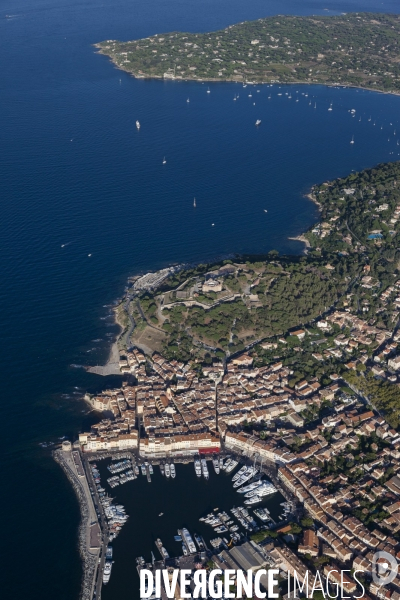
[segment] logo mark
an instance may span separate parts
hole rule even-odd
[[[392,556],[388,553],[384,551],[381,551],[374,554],[373,558],[372,567],[372,576],[374,583],[380,586],[385,586],[392,582],[396,577],[398,573],[399,566],[397,560]]]

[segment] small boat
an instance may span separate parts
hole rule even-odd
[[[186,102],[189,103],[190,101],[190,99],[188,97]]]
[[[136,126],[137,130],[141,130],[140,129],[141,126],[139,121],[137,119],[136,121]]]
[[[329,109],[328,107],[328,111],[332,111],[333,110],[332,105],[332,104],[331,102]]]
[[[193,206],[195,209],[197,205],[196,204],[196,198],[194,198],[193,205]]]
[[[163,512],[159,513],[158,517],[159,516],[160,517],[164,515],[164,514]]]
[[[163,165],[166,164],[167,161],[166,160],[165,155],[162,162]]]
[[[264,212],[267,213],[269,211],[266,209],[264,209]]]
[[[256,126],[259,126],[261,124],[261,120],[259,119],[257,119],[255,123]]]
[[[352,138],[350,142],[350,144],[354,144],[355,143],[354,140],[354,136],[352,136]]]
[[[174,540],[178,542],[181,542],[182,541],[182,537],[179,535],[175,536],[174,535]]]
[[[165,467],[163,461],[160,465],[160,470],[162,475],[165,475]]]
[[[208,88],[207,91],[208,94],[210,94],[210,88]]]

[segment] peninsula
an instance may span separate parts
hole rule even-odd
[[[306,83],[354,86],[395,93],[400,92],[400,16],[395,14],[351,13],[332,17],[310,16],[276,16],[237,24],[215,32],[200,34],[176,32],[155,35],[148,38],[124,42],[109,40],[96,44],[100,52],[110,57],[115,65],[137,77],[207,81]]]

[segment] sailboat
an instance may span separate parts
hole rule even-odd
[[[209,94],[210,94],[210,90],[208,87],[207,92]]]
[[[166,160],[165,155],[162,162],[163,165],[166,164],[167,161]]]
[[[314,109],[316,109],[316,105],[317,106],[315,101]]]
[[[194,198],[193,205],[193,206],[195,209],[197,205],[196,204],[196,198]]]
[[[332,104],[331,102],[329,109],[328,107],[328,111],[332,111],[333,110],[332,105]]]
[[[355,143],[354,140],[354,136],[352,136],[352,138],[350,142],[350,144],[354,144]]]
[[[136,121],[136,127],[139,131],[140,129],[140,123],[137,119]]]

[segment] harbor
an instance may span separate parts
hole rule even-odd
[[[93,598],[102,599],[139,597],[139,578],[137,570],[132,568],[132,561],[136,558],[138,570],[147,564],[191,561],[195,559],[205,561],[216,553],[246,542],[254,533],[283,524],[295,506],[286,501],[272,480],[272,472],[267,475],[263,466],[246,457],[222,456],[182,457],[148,462],[129,452],[99,454],[84,457],[84,463],[100,521],[104,528],[102,559],[99,564]],[[256,502],[244,503],[256,497]],[[111,559],[107,559],[107,553],[111,554]]]

